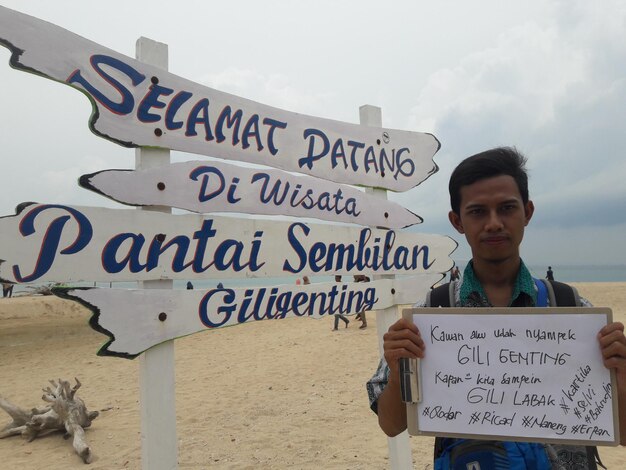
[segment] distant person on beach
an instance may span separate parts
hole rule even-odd
[[[193,285],[189,280],[186,285],[186,289],[188,290],[192,290],[194,289]]]
[[[553,271],[551,267],[552,266],[549,266],[546,275],[546,279],[552,281],[554,280],[554,276]]]
[[[10,299],[12,296],[14,284],[8,283],[2,283],[3,291],[3,297],[5,298],[9,297]]]
[[[310,280],[308,276],[304,276],[303,279],[303,285],[307,285],[311,284]]]
[[[539,280],[534,280],[520,256],[520,248],[526,228],[534,214],[534,203],[529,199],[526,160],[515,148],[496,148],[472,156],[462,161],[453,171],[449,183],[451,210],[448,215],[450,223],[459,233],[464,235],[472,253],[472,258],[465,268],[462,278],[453,285],[453,307],[539,307]],[[498,468],[512,468],[512,463],[523,462],[522,469],[596,469],[595,448],[558,442],[540,443],[517,442],[513,444],[496,440],[465,439],[461,444],[456,438],[439,438],[435,442],[437,468],[447,469],[468,468],[494,468],[494,462],[498,462]],[[378,416],[379,427],[389,436],[395,436],[407,429],[407,410],[402,400],[399,359],[406,358],[428,360],[426,341],[427,332],[420,332],[414,322],[401,319],[391,325],[383,337],[383,356],[374,375],[367,384],[370,407]],[[621,446],[626,444],[626,340],[623,323],[613,322],[601,328],[597,334],[598,348],[605,367],[614,371],[617,378],[617,388],[611,391],[618,397],[619,407],[616,417],[618,421]],[[447,296],[450,285],[445,285],[434,289],[429,298]],[[592,305],[585,299],[579,298],[584,307]]]
[[[367,321],[365,312],[364,310],[356,314],[355,319],[361,321],[362,323],[359,329],[363,329],[367,328]],[[369,282],[370,278],[364,275],[355,275],[354,278],[354,282]]]
[[[349,321],[347,317],[341,314],[338,313],[334,314],[334,326],[333,331],[337,331],[338,330],[338,326],[339,320],[341,320],[345,323],[345,327],[347,328],[349,323]],[[335,281],[338,282],[342,282],[342,276],[338,275],[335,276]]]

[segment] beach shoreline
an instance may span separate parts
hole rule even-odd
[[[379,430],[376,417],[369,409],[364,385],[378,362],[378,345],[374,313],[368,313],[369,328],[359,331],[357,322],[351,321],[348,327],[333,331],[332,319],[287,319],[275,322],[261,322],[200,333],[176,340],[176,402],[179,469],[228,468],[374,469],[389,468],[386,436]],[[40,469],[140,469],[139,361],[97,356],[96,352],[108,338],[88,327],[90,313],[79,304],[49,296],[21,296],[0,300],[0,395],[24,408],[42,405],[41,390],[49,379],[79,379],[83,384],[78,393],[89,409],[102,412],[85,434],[94,454],[94,462],[86,467],[59,433],[29,443],[18,436],[0,440],[0,458],[5,468]],[[615,321],[626,321],[626,282],[571,283],[597,307],[611,307]],[[427,469],[432,462],[432,437],[410,437],[415,468]],[[623,449],[616,447],[602,447],[599,454],[608,468],[621,468],[625,460]],[[11,420],[0,410],[0,427]]]

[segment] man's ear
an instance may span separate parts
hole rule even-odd
[[[456,213],[454,211],[450,211],[448,215],[449,217],[450,222],[455,229],[461,234],[464,234],[464,231],[460,216]]]
[[[533,202],[530,200],[524,205],[525,216],[526,222],[525,220],[525,225],[528,225],[534,213],[534,206]]]

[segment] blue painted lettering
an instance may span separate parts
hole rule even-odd
[[[365,144],[360,142],[349,140],[347,143],[350,148],[351,146],[352,150],[350,155],[350,159],[353,171],[357,171],[359,167],[357,161],[357,150],[365,148]]]
[[[254,114],[244,121],[244,112],[240,109],[233,110],[228,104],[217,114],[215,129],[211,125],[210,105],[208,97],[201,97],[191,107],[185,121],[177,119],[177,114],[183,105],[189,101],[193,95],[190,91],[176,90],[162,86],[157,83],[150,86],[137,107],[136,114],[139,121],[145,123],[157,123],[163,119],[167,129],[172,131],[184,128],[186,138],[198,136],[197,125],[203,125],[203,140],[221,143],[226,140],[226,129],[231,130],[231,142],[233,146],[241,144],[243,149],[247,149],[253,144],[260,153],[266,146],[271,155],[275,155],[279,152],[277,130],[287,129],[287,123],[270,117],[264,117]],[[79,86],[112,113],[127,115],[135,111],[135,98],[131,90],[145,81],[146,76],[120,60],[100,53],[89,58],[92,69],[122,97],[117,101],[109,99],[110,93],[103,93],[97,85],[88,81],[78,69],[67,78],[67,83]],[[106,68],[114,69],[130,79],[130,83],[125,84],[106,71]],[[166,108],[164,116],[154,111]],[[260,123],[266,127],[266,133],[262,134]],[[173,96],[169,102],[163,98]]]
[[[189,177],[196,182],[202,176],[201,187],[198,196],[198,200],[201,202],[206,202],[221,194],[225,186],[225,180],[221,171],[215,167],[209,166],[201,166],[191,171]],[[215,178],[211,178],[211,175],[215,175],[219,186],[212,190],[208,191],[210,180],[215,180]]]
[[[364,160],[364,165],[366,173],[369,173],[370,169],[370,166],[373,165],[374,166],[374,170],[377,174],[379,171],[379,169],[377,164],[375,152],[373,147],[369,146],[366,150]]]
[[[268,118],[263,118],[263,124],[269,127],[267,138],[267,142],[269,150],[272,155],[276,155],[278,153],[278,149],[274,142],[274,133],[276,129],[286,129],[287,123],[279,121],[274,119]]]
[[[403,158],[404,153],[409,152],[409,148],[391,149],[391,157],[387,156],[389,151],[382,147],[368,146],[364,143],[352,140],[348,140],[346,144],[349,149],[349,163],[347,160],[347,156],[343,140],[340,138],[331,143],[325,133],[319,129],[309,128],[303,132],[304,140],[308,139],[308,150],[306,156],[299,158],[298,162],[299,168],[306,167],[311,170],[315,162],[320,160],[329,155],[332,168],[336,168],[343,160],[343,168],[357,172],[362,164],[367,174],[371,171],[385,176],[388,170],[396,180],[399,174],[406,177],[412,176],[415,171],[415,164],[409,157]]]
[[[254,138],[257,143],[257,150],[259,151],[263,150],[264,147],[261,142],[261,138],[258,125],[259,116],[257,114],[253,114],[249,119],[244,128],[242,135],[242,148],[245,149],[250,146],[249,139]]]
[[[205,140],[210,141],[214,139],[209,120],[209,101],[207,98],[203,98],[194,105],[188,117],[185,136],[197,136],[196,127],[197,124],[203,124],[205,131]]]
[[[328,152],[330,147],[330,143],[326,135],[320,130],[309,128],[304,131],[304,139],[309,139],[309,144],[307,156],[299,159],[298,163],[300,167],[306,166],[311,170],[314,162],[325,156]],[[317,154],[315,152],[317,136],[321,139],[321,148]]]
[[[174,121],[175,116],[182,105],[192,97],[192,93],[186,91],[178,92],[170,102],[166,110],[165,123],[168,130],[175,130],[179,129],[183,127],[183,121]]]
[[[348,163],[346,157],[342,139],[338,139],[333,146],[331,152],[331,162],[333,170],[338,164],[338,160],[342,158],[344,169],[348,169]]]
[[[161,116],[150,112],[151,108],[161,109],[166,107],[166,103],[159,101],[159,96],[168,96],[173,93],[173,89],[160,86],[157,84],[153,84],[150,88],[148,93],[146,94],[138,107],[137,116],[140,121],[146,123],[153,123],[161,120]]]
[[[112,112],[121,115],[125,115],[129,114],[133,111],[135,102],[132,93],[123,85],[117,80],[102,70],[101,63],[121,72],[130,78],[133,86],[136,86],[144,81],[146,77],[136,70],[118,59],[104,55],[93,55],[90,59],[90,63],[95,71],[121,95],[122,101],[119,103],[114,102],[96,88],[81,75],[80,70],[77,70],[70,75],[66,81],[70,84],[78,84],[96,100]]]
[[[217,231],[213,227],[213,219],[205,219],[200,229],[194,232],[192,239],[196,241],[194,248],[188,236],[180,235],[169,238],[164,234],[157,234],[149,242],[147,254],[141,254],[146,241],[142,234],[124,233],[118,234],[113,237],[105,244],[102,254],[103,269],[110,273],[117,273],[127,269],[134,274],[143,271],[148,272],[158,267],[161,263],[161,259],[165,254],[174,250],[172,255],[168,257],[173,272],[181,272],[191,267],[195,273],[201,273],[212,267],[219,271],[231,270],[238,272],[247,268],[252,272],[258,271],[265,263],[259,263],[258,259],[263,231],[256,231],[248,250],[241,241],[226,238],[214,247],[209,260],[206,260],[209,241],[217,235]]]
[[[215,130],[218,144],[219,143],[223,142],[226,138],[223,132],[223,127],[225,123],[228,128],[234,127],[232,135],[232,145],[234,146],[239,143],[239,129],[243,112],[239,109],[231,116],[232,110],[230,106],[225,106],[219,116],[216,122],[216,128]]]
[[[190,239],[185,236],[176,236],[169,240],[157,235],[151,242],[148,252],[146,266],[139,265],[135,269],[131,264],[130,268],[131,272],[138,272],[145,268],[147,272],[158,267],[160,257],[169,249],[174,245],[176,248],[171,262],[172,272],[182,272],[193,263],[185,263],[185,259],[190,247]]]
[[[230,204],[234,204],[240,201],[241,199],[242,198],[237,198],[235,195],[236,190],[240,181],[240,179],[236,177],[233,177],[229,190],[227,194],[227,200]]]
[[[106,243],[102,252],[102,261],[106,271],[110,273],[118,273],[129,267],[130,272],[136,273],[146,268],[146,264],[140,262],[139,258],[142,249],[145,243],[145,238],[142,234],[122,233],[113,237]],[[129,241],[125,256],[120,260],[118,260],[118,254],[126,241]]]
[[[32,235],[36,232],[35,225],[35,219],[41,214],[48,211],[60,210],[69,214],[60,216],[51,221],[46,228],[40,247],[36,265],[32,273],[23,276],[19,265],[13,265],[14,278],[19,282],[32,282],[44,276],[50,269],[57,254],[64,255],[71,255],[79,252],[87,246],[93,237],[93,229],[88,219],[80,212],[73,208],[61,205],[40,205],[30,210],[22,219],[19,226],[20,234],[25,237]],[[69,220],[73,220],[75,226],[72,230],[76,232],[74,240],[69,245],[59,249],[62,234]]]
[[[349,290],[347,285],[338,286],[333,284],[328,291],[314,292],[299,291],[295,292],[288,291],[280,293],[277,287],[266,288],[246,289],[242,299],[238,302],[236,291],[229,289],[211,289],[204,296],[199,305],[199,319],[208,328],[213,328],[269,319],[283,319],[289,316],[321,316],[339,314],[349,314],[373,309],[378,301],[375,287],[369,287],[363,290]],[[217,308],[210,303],[215,296],[216,300]]]
[[[308,210],[315,209],[327,212],[333,212],[338,215],[344,212],[357,218],[361,213],[357,208],[355,197],[345,199],[341,188],[337,188],[336,193],[323,192],[320,194],[316,194],[314,189],[310,188],[301,194],[302,184],[297,184],[293,187],[288,181],[283,183],[281,179],[277,178],[273,181],[271,176],[266,173],[260,172],[254,174],[251,180],[252,183],[262,182],[259,194],[260,201],[264,204],[272,203],[277,206],[282,206],[291,191],[291,195],[288,200],[288,204],[292,207],[301,207]]]
[[[216,328],[225,325],[230,319],[233,312],[236,308],[236,304],[232,304],[235,299],[235,292],[231,289],[213,289],[208,291],[201,301],[199,307],[199,317],[202,324],[209,328]],[[210,318],[210,315],[209,309],[207,307],[212,297],[217,294],[221,294],[222,300],[218,302],[217,315],[222,316],[214,321]]]
[[[307,226],[301,223],[293,223],[288,230],[288,241],[296,256],[297,260],[293,263],[287,258],[283,264],[283,271],[296,274],[306,269],[316,273],[321,272],[325,274],[340,272],[361,271],[370,269],[376,272],[405,271],[409,272],[421,268],[426,271],[433,265],[434,261],[429,262],[429,246],[395,246],[396,233],[391,230],[387,231],[384,240],[377,236],[370,245],[371,230],[366,228],[361,230],[358,241],[354,243],[336,243],[312,242],[308,251],[300,240],[301,236],[307,237],[310,230]]]

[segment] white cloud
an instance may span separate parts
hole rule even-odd
[[[439,132],[447,120],[464,121],[469,127],[476,123],[493,124],[493,117],[507,119],[499,124],[499,130],[512,136],[522,124],[530,130],[538,128],[553,120],[557,103],[567,95],[569,88],[585,80],[585,68],[584,55],[579,51],[562,46],[554,29],[544,29],[535,23],[527,23],[501,35],[494,47],[467,56],[454,68],[443,69],[432,74],[420,95],[417,103],[411,111],[411,127]]]
[[[597,206],[613,207],[615,198],[624,198],[626,169],[622,161],[622,149],[626,147],[623,125],[626,115],[623,104],[626,100],[626,69],[623,74],[613,63],[623,64],[626,53],[625,29],[626,10],[622,4],[599,5],[578,1],[573,12],[540,22],[528,22],[502,33],[490,48],[470,54],[453,67],[439,70],[431,75],[411,112],[411,127],[433,131],[442,141],[440,164],[443,172],[449,172],[456,162],[468,155],[496,145],[515,145],[528,155],[531,172],[531,186],[547,205],[556,208],[567,205],[580,207],[581,212],[568,222],[572,224],[584,223],[586,218],[597,218]],[[555,16],[563,12],[563,5],[556,5]],[[617,223],[625,218],[625,214],[616,216]],[[561,224],[565,220],[561,217],[556,217]]]
[[[358,106],[366,103],[382,106],[384,125],[436,134],[443,146],[435,160],[441,171],[407,194],[389,196],[425,218],[419,230],[447,232],[447,180],[452,169],[463,156],[497,145],[515,145],[529,156],[532,195],[540,208],[530,230],[556,230],[555,224],[568,224],[570,239],[588,235],[595,225],[597,245],[609,253],[616,250],[614,230],[622,224],[626,215],[623,206],[626,176],[622,153],[626,146],[626,60],[626,3],[622,0],[587,1],[575,0],[505,3],[493,0],[465,3],[400,1],[382,9],[377,1],[333,3],[327,0],[306,11],[290,2],[205,5],[202,1],[194,3],[195,15],[160,9],[144,1],[132,2],[124,19],[115,8],[63,1],[53,2],[5,0],[4,5],[40,17],[131,56],[135,37],[143,35],[169,43],[172,72],[226,92],[288,110],[328,118],[358,122]],[[80,174],[106,168],[133,167],[134,152],[94,137],[86,130],[90,107],[85,97],[67,87],[8,68],[8,52],[0,47],[0,74],[1,132],[0,137],[4,213],[23,200],[60,198],[65,203],[105,205],[109,202],[79,189],[74,181]],[[559,248],[575,257],[580,254],[561,243]],[[117,25],[112,37],[110,24]],[[258,19],[270,9],[271,15]]]
[[[290,83],[290,78],[284,75],[276,73],[266,74],[252,70],[235,68],[231,67],[220,72],[205,75],[199,78],[198,82],[209,87],[238,96],[286,110],[320,116],[324,116],[325,109],[329,107],[333,99],[333,95],[329,93],[306,91],[301,90]]]

